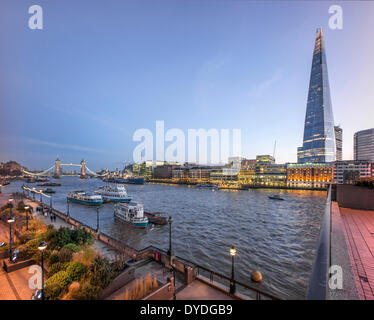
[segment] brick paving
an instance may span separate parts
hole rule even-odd
[[[350,258],[355,276],[357,288],[361,299],[366,300],[374,300],[374,211],[360,210],[344,208],[340,208],[341,215],[345,226],[345,234]]]

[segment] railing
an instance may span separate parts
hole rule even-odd
[[[324,215],[322,219],[320,231],[318,244],[309,285],[307,296],[307,300],[326,300],[328,291],[329,271],[330,264],[331,258],[330,254],[331,242],[331,199],[332,187],[330,184],[327,197],[325,210]]]
[[[226,276],[198,265],[196,265],[194,271],[196,277],[209,282],[227,293],[230,286],[231,279]],[[242,283],[238,281],[234,280],[236,286],[236,290],[237,294],[245,299],[254,300],[280,300],[280,298],[265,292],[258,288]]]

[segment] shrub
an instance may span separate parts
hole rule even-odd
[[[25,209],[25,205],[23,201],[21,201],[18,203],[17,210],[20,211],[24,211]]]
[[[60,286],[63,291],[72,281],[71,277],[69,275],[66,271],[59,271],[47,280],[46,285],[51,285],[56,284]]]
[[[73,291],[71,297],[72,299],[81,300],[95,300],[99,298],[102,291],[100,287],[92,285],[89,281],[84,281],[81,285],[80,290],[76,290],[74,293]]]
[[[62,248],[58,253],[58,257],[60,262],[67,262],[71,261],[73,253],[69,248]]]
[[[67,268],[70,264],[70,262],[64,263],[59,262],[52,264],[49,269],[48,276],[51,277],[55,274],[61,271],[66,271]]]
[[[109,284],[113,276],[113,272],[111,266],[109,262],[106,258],[102,258],[101,256],[96,256],[96,257],[89,267],[88,270],[87,274],[87,278],[90,278],[90,283],[94,286],[95,286],[99,287],[103,289],[107,287]]]
[[[89,266],[92,262],[96,256],[96,252],[93,248],[85,246],[86,247],[82,247],[80,251],[76,253],[73,254],[73,259],[71,259],[75,262],[80,262],[86,266]]]
[[[68,291],[66,295],[61,299],[63,300],[72,300],[79,295],[79,293],[81,286],[79,282],[72,282],[68,289]]]
[[[73,242],[78,245],[85,244],[93,244],[94,240],[94,238],[92,234],[82,229],[72,230],[71,236],[72,242]]]
[[[44,290],[44,294],[46,299],[50,300],[55,299],[61,294],[62,290],[61,286],[57,283],[50,283],[52,284],[47,284]]]
[[[34,238],[34,233],[30,231],[27,231],[23,233],[19,236],[19,240],[21,244],[25,244],[26,243]]]
[[[69,228],[65,227],[60,227],[60,228],[57,233],[57,247],[61,248],[65,246],[66,244],[71,243],[71,231]]]
[[[48,273],[48,276],[51,277],[58,272],[62,270],[62,264],[63,263],[58,262],[54,263],[55,264],[50,265]]]
[[[50,266],[60,261],[59,260],[58,254],[54,253],[52,253],[49,258],[48,262],[49,266]]]
[[[69,264],[69,265],[66,269],[66,271],[69,275],[73,281],[79,281],[82,277],[85,271],[85,267],[82,263],[78,262],[73,262]]]
[[[78,251],[79,250],[78,246],[74,243],[68,243],[70,244],[66,244],[63,248],[64,250],[64,248],[68,249],[73,252],[73,253]]]

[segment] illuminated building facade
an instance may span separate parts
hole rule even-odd
[[[363,178],[369,178],[373,176],[373,172],[374,166],[371,162],[363,160],[352,160],[350,161],[339,161],[335,162],[334,171],[334,183],[341,184],[354,184],[358,179]]]
[[[188,182],[189,176],[189,168],[185,167],[178,167],[180,168],[176,168],[172,169],[172,179],[179,182]]]
[[[304,129],[303,146],[298,148],[298,163],[319,163],[332,162],[336,160],[335,134],[330,92],[324,42],[322,28],[317,30],[314,50],[312,64],[306,112]]]
[[[253,184],[255,183],[256,175],[256,162],[255,158],[250,160],[246,159],[241,161],[241,165],[240,170],[238,174],[238,177],[239,183],[244,184]]]
[[[271,164],[257,164],[256,171],[256,185],[271,186],[281,187],[287,185],[287,164],[277,164],[273,163]]]
[[[307,163],[303,164],[297,163],[288,163],[287,166],[287,186],[297,188],[317,188],[315,189],[327,188],[329,184],[333,182],[334,168],[333,163]]]
[[[194,167],[190,168],[188,173],[189,179],[190,182],[194,182],[203,183],[209,182],[211,169],[210,167]]]

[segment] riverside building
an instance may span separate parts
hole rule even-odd
[[[373,175],[373,171],[374,167],[372,163],[368,161],[364,160],[352,160],[348,161],[339,161],[335,162],[334,169],[334,183],[341,184],[354,184],[358,179],[363,178],[371,178]]]
[[[333,180],[334,168],[334,163],[288,163],[287,166],[287,186],[293,188],[302,188],[321,189],[326,189]]]
[[[371,162],[372,163],[374,163],[374,128],[366,130],[363,130],[355,133],[354,136],[354,160],[367,160]]]

